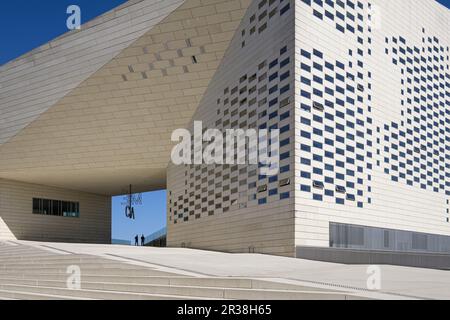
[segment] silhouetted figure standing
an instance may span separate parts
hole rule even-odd
[[[135,246],[139,246],[139,237],[137,234],[135,237]]]
[[[145,237],[142,233],[141,240],[141,246],[144,246],[145,244]]]

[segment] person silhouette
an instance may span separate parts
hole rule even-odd
[[[144,246],[145,244],[145,237],[142,233],[141,240],[141,246]]]
[[[139,237],[137,234],[135,237],[135,246],[138,246],[139,244]]]

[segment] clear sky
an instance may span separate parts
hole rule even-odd
[[[123,197],[117,197],[113,198],[112,206],[113,216],[112,215],[113,223],[112,230],[113,238],[128,240],[134,238],[134,235],[139,234],[144,234],[145,236],[166,226],[166,191],[157,191],[159,192],[143,193],[143,206],[135,206],[135,212],[136,220],[131,220],[125,217],[124,207],[121,205],[124,201]]]
[[[67,17],[66,10],[68,6],[74,4],[80,6],[82,13],[82,23],[90,20],[127,1],[125,0],[16,0],[12,1],[4,0],[0,2],[0,65],[5,63],[45,43],[67,31],[66,22]],[[165,191],[144,194],[144,202],[142,206],[136,208],[136,221],[131,221],[125,218],[124,210],[121,204],[123,197],[113,198],[113,237],[121,239],[132,239],[134,235],[143,233],[147,235],[165,226],[166,204],[166,196]],[[438,0],[444,5],[450,8],[450,0]],[[400,0],[385,0],[389,1],[402,1]]]
[[[437,1],[444,5],[448,8],[450,8],[450,0],[439,0]]]
[[[69,5],[75,4],[80,6],[82,15],[82,22],[86,22],[127,1],[124,0],[13,0],[2,0],[0,3],[0,37],[1,41],[0,52],[0,64],[3,64],[43,44],[68,31],[66,25],[67,16],[66,11]]]
[[[16,0],[12,1],[8,0],[0,1],[0,38],[2,44],[0,48],[0,65],[5,63],[58,36],[66,32],[66,9],[69,5],[74,4],[79,5],[82,10],[82,21],[85,22],[127,1],[125,0]],[[437,0],[441,3],[450,8],[450,0]],[[385,0],[388,1],[398,1],[396,0]]]

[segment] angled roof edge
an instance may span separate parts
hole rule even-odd
[[[10,139],[93,74],[161,21],[182,4],[186,0],[132,0],[83,25],[82,29],[69,32],[9,63],[0,68],[0,146]]]
[[[49,49],[53,47],[52,43],[57,42],[63,39],[76,33],[80,33],[88,29],[111,20],[115,18],[114,13],[127,8],[137,3],[142,2],[147,0],[130,0],[125,3],[106,12],[82,24],[81,29],[79,30],[72,30],[64,33],[35,48],[3,64],[0,64],[0,73],[5,70],[15,67],[15,63],[27,58],[35,54]]]

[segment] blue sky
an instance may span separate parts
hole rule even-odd
[[[124,0],[16,0],[12,1],[8,0],[0,1],[0,37],[2,45],[0,48],[0,64],[3,64],[31,50],[68,31],[66,25],[67,16],[66,11],[68,6],[74,4],[79,5],[82,11],[82,22],[86,22],[107,11],[127,1]]]
[[[107,11],[127,1],[125,0],[21,0],[7,1],[0,1],[0,38],[2,45],[0,49],[0,65],[5,63],[43,44],[67,31],[66,22],[67,17],[66,10],[69,5],[79,5],[82,11],[82,23],[86,22]],[[165,226],[166,204],[166,195],[165,191],[144,194],[144,202],[142,206],[136,208],[136,221],[126,219],[121,205],[122,197],[113,199],[113,238],[130,239],[137,233],[146,235]],[[443,4],[450,8],[450,0],[438,0]],[[400,1],[398,0],[386,0],[390,1]]]
[[[450,0],[439,0],[437,1],[444,5],[448,8],[450,8]]]
[[[13,1],[5,0],[0,2],[0,37],[2,45],[0,49],[0,65],[5,63],[58,36],[66,32],[66,9],[69,5],[74,4],[79,5],[82,9],[82,21],[85,22],[127,1],[125,0],[15,0]],[[439,0],[439,2],[450,8],[450,0]],[[397,0],[386,0],[389,1],[399,1]]]
[[[121,204],[124,200],[123,197],[117,197],[113,198],[112,207],[112,220],[113,218],[112,230],[113,238],[130,240],[137,234],[142,234],[147,235],[166,226],[166,191],[157,191],[159,192],[143,193],[143,206],[135,206],[135,212],[136,220],[131,220],[125,217],[124,208]]]

